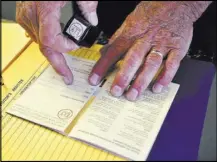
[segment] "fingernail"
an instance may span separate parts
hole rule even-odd
[[[162,85],[158,83],[156,83],[153,87],[153,92],[156,93],[161,93],[162,89],[163,89],[163,85]]]
[[[118,97],[122,95],[123,92],[121,87],[120,87],[116,85],[111,89],[111,94],[114,96]]]
[[[72,82],[68,77],[64,76],[63,75],[63,79],[65,83],[65,84],[70,85]]]
[[[97,74],[93,73],[90,78],[91,79],[89,79],[91,84],[93,85],[97,85],[99,82],[99,76]]]
[[[138,91],[134,88],[132,88],[126,95],[127,99],[131,101],[137,100],[136,99],[138,95]]]
[[[93,25],[96,26],[98,23],[97,13],[96,12],[92,12],[88,14],[87,17],[88,21]]]

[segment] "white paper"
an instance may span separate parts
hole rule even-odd
[[[48,67],[32,85],[28,88],[8,111],[8,113],[12,114],[17,116],[31,121],[58,131],[63,132],[68,125],[76,116],[83,107],[87,101],[92,95],[95,91],[97,87],[91,86],[88,83],[88,76],[95,62],[86,60],[71,56],[67,54],[63,54],[74,76],[74,80],[72,85],[67,85],[63,82],[62,77],[57,74],[51,66]]]
[[[121,156],[129,159],[130,160],[146,160],[154,142],[161,127],[168,111],[175,96],[179,87],[179,85],[172,83],[160,94],[153,94],[150,90],[146,90],[145,94],[141,96],[139,100],[135,102],[128,101],[123,97],[115,98],[110,95],[109,89],[113,79],[109,79],[100,91],[96,98],[72,130],[69,135],[69,136],[86,142],[96,146],[110,151]]]

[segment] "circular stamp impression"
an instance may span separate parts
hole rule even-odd
[[[58,112],[58,117],[61,119],[68,119],[72,117],[73,115],[73,111],[69,109],[63,109]]]
[[[71,35],[75,37],[77,40],[80,39],[80,38],[82,35],[84,31],[84,30],[81,24],[77,23],[72,23],[69,30]]]

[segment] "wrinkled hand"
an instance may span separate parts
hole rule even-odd
[[[74,42],[63,36],[61,27],[60,22],[61,9],[68,1],[26,1],[22,2],[18,1],[16,5],[16,21],[25,29],[28,34],[35,42],[39,44],[40,49],[43,54],[48,60],[57,73],[64,77],[62,78],[66,84],[71,84],[73,80],[73,75],[67,65],[62,53],[71,51],[79,47],[74,43]],[[98,25],[98,20],[96,10],[98,2],[96,1],[78,1],[77,3],[83,14],[86,19],[93,25]]]
[[[193,22],[197,20],[210,3],[211,2],[197,2],[199,1],[191,2],[170,1],[164,2],[160,1],[156,2],[150,1],[141,2],[129,16],[126,19],[122,25],[112,37],[108,45],[105,46],[101,51],[101,57],[93,69],[89,79],[90,84],[97,85],[106,74],[112,66],[124,56],[123,63],[115,77],[115,78],[111,87],[111,94],[114,96],[121,96],[126,90],[126,98],[132,101],[137,99],[137,97],[141,95],[151,82],[161,66],[164,57],[167,57],[161,73],[156,80],[152,88],[153,92],[160,93],[163,87],[167,86],[172,80],[177,71],[181,61],[186,54],[191,43],[193,30]],[[129,88],[130,83],[135,76],[135,79]]]

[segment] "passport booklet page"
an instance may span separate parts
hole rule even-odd
[[[81,141],[98,148],[102,149],[129,160],[146,160],[156,139],[166,116],[169,110],[179,88],[179,84],[171,83],[159,94],[155,94],[148,88],[140,98],[134,102],[129,101],[122,97],[117,98],[110,95],[110,87],[114,78],[115,72],[111,73],[103,82],[97,86],[92,86],[88,84],[88,77],[96,61],[92,61],[74,56],[63,54],[73,74],[74,80],[72,85],[65,85],[61,77],[54,70],[51,66],[48,66],[40,75],[35,82],[30,85],[14,103],[8,110],[7,113],[40,125],[74,139]]]

